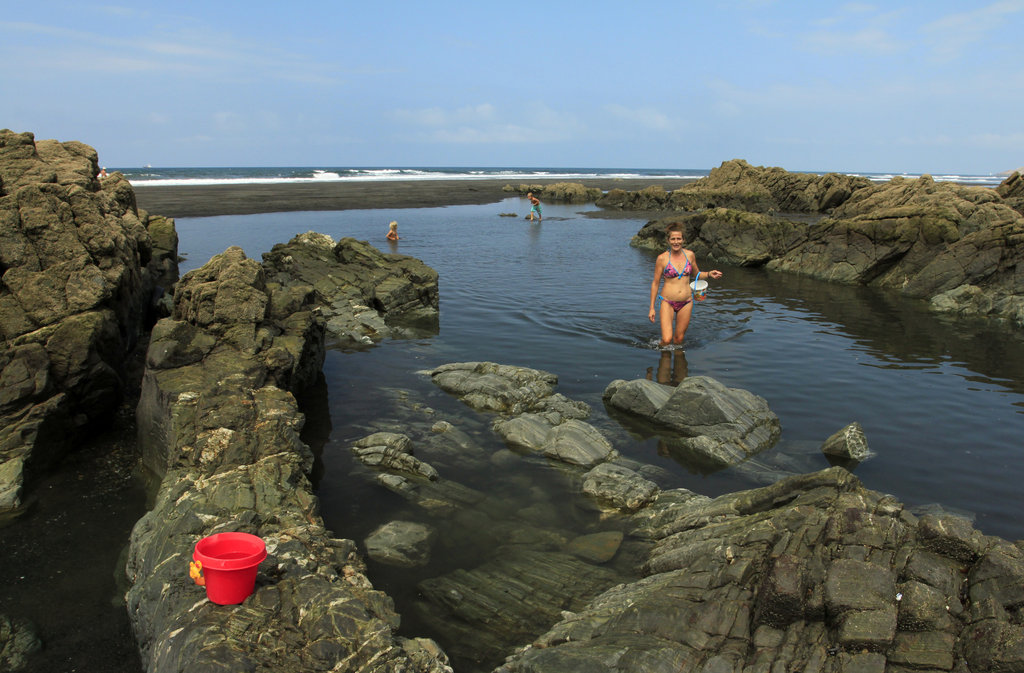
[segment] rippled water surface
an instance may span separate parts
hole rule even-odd
[[[603,431],[623,455],[663,468],[662,486],[681,486],[709,495],[761,485],[782,474],[828,467],[818,448],[829,435],[853,421],[861,422],[874,456],[854,470],[869,488],[892,494],[915,508],[935,503],[972,516],[982,532],[1021,539],[1019,484],[1024,480],[1020,450],[1024,429],[1024,339],[1019,331],[989,323],[942,318],[890,292],[826,284],[787,275],[717,265],[726,275],[712,284],[708,300],[696,306],[684,352],[663,353],[655,348],[656,328],[646,318],[654,255],[628,246],[643,220],[585,218],[581,213],[591,207],[545,205],[543,224],[524,222],[525,201],[512,199],[498,204],[398,211],[355,211],[180,219],[176,222],[188,270],[231,244],[241,245],[252,258],[298,233],[310,230],[367,240],[381,248],[417,257],[439,271],[441,300],[440,334],[429,338],[389,341],[364,352],[331,352],[325,364],[326,391],[308,409],[307,441],[322,449],[321,499],[325,518],[336,533],[360,540],[380,522],[409,513],[406,504],[353,472],[349,443],[376,430],[411,431],[443,419],[465,430],[480,447],[482,457],[438,458],[443,476],[508,499],[510,509],[545,513],[543,524],[584,531],[594,527],[574,504],[552,499],[561,477],[541,460],[491,461],[503,446],[489,429],[491,418],[474,412],[435,388],[419,371],[450,362],[486,360],[547,370],[559,376],[558,392],[593,406],[590,422]],[[607,416],[600,395],[612,379],[676,378],[703,374],[763,396],[782,421],[780,444],[743,467],[707,473],[662,454],[657,440],[633,435]],[[410,581],[472,562],[485,551],[466,548],[450,552],[416,576],[370,567],[401,607],[416,597]],[[390,219],[399,221],[400,242],[389,246],[383,237]]]

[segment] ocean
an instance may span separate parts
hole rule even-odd
[[[652,179],[694,179],[707,176],[711,169],[564,168],[477,167],[200,167],[145,167],[128,168],[107,167],[107,171],[120,170],[134,186],[195,186],[221,184],[264,184],[345,181],[488,179],[505,179],[523,181],[538,179],[576,180],[593,178]],[[982,186],[997,186],[1006,176],[995,174],[932,174],[935,180]],[[920,174],[900,173],[863,173],[836,171],[850,175],[864,176],[874,181],[887,181],[898,176],[916,179]],[[804,171],[822,175],[826,172]]]

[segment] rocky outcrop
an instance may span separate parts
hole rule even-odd
[[[486,362],[450,363],[426,372],[440,388],[458,397],[475,409],[498,412],[504,416],[493,423],[494,430],[515,450],[537,452],[555,460],[574,465],[591,467],[616,456],[614,449],[598,430],[581,420],[589,416],[591,409],[584,403],[570,400],[553,391],[558,378],[545,371]]]
[[[580,183],[566,182],[560,182],[546,185],[540,184],[533,185],[521,184],[517,186],[507,185],[503,188],[504,192],[513,193],[524,196],[528,193],[532,193],[544,202],[580,204],[597,201],[604,193],[600,188],[586,186]]]
[[[278,244],[262,256],[268,283],[279,284],[285,291],[277,293],[282,302],[294,302],[307,286],[313,288],[313,299],[324,318],[329,337],[340,346],[366,346],[384,339],[435,335],[438,330],[438,277],[435,271],[419,260],[405,255],[383,253],[367,243],[346,237],[337,242],[323,234],[311,232],[296,236],[286,244]],[[289,290],[294,284],[299,288],[297,293]]]
[[[644,564],[642,580],[613,587],[591,601],[585,609],[566,611],[559,623],[496,669],[502,673],[584,671],[738,671],[742,670],[907,671],[1010,671],[1024,668],[1024,654],[1018,646],[1024,634],[1015,613],[1024,576],[1024,552],[1014,544],[979,534],[967,521],[950,515],[914,516],[892,498],[867,490],[843,468],[833,468],[761,488],[710,499],[679,490],[663,492],[653,504],[634,515],[631,535],[649,538],[654,545]]]
[[[635,192],[613,189],[595,202],[601,207],[628,210],[667,210],[692,212],[710,208],[724,208],[762,213],[780,212],[791,213],[826,213],[841,205],[856,193],[872,187],[871,181],[865,178],[832,173],[824,175],[788,172],[781,168],[753,166],[739,159],[724,162],[706,177],[671,192],[657,186]]]
[[[177,244],[173,221],[137,210],[132,189],[118,172],[100,182],[96,150],[79,142],[35,141],[33,134],[0,130],[0,513],[18,511],[25,480],[56,463],[76,438],[86,436],[114,414],[131,382],[130,355],[154,319],[155,301],[177,278]]]
[[[1018,261],[1024,253],[1024,215],[1010,207],[994,189],[935,182],[928,175],[912,180],[898,178],[877,187],[860,189],[834,208],[829,218],[809,222],[724,208],[674,218],[685,224],[687,244],[702,258],[799,274],[833,282],[884,287],[929,302],[934,310],[969,315],[993,316],[1024,326],[1024,277],[1018,271]],[[656,249],[664,249],[664,227],[668,219],[648,223],[633,239],[634,246]]]
[[[728,388],[712,378],[704,376],[690,376],[674,387],[643,379],[630,381],[616,380],[608,385],[603,396],[606,406],[621,415],[646,422],[652,432],[661,435],[669,451],[678,461],[692,469],[715,470],[737,464],[774,445],[781,433],[779,418],[770,409],[764,399],[742,389]]]
[[[1010,174],[1000,185],[996,187],[996,191],[1004,200],[1009,206],[1024,214],[1024,170],[1019,170]]]
[[[322,671],[450,671],[444,653],[430,640],[395,637],[399,620],[390,598],[370,586],[354,541],[334,538],[323,525],[309,478],[314,456],[298,435],[304,421],[293,394],[309,386],[319,375],[324,355],[324,325],[317,311],[321,297],[313,286],[285,278],[275,269],[272,282],[263,266],[231,247],[203,267],[184,276],[175,290],[174,313],[154,326],[137,418],[144,460],[162,478],[154,506],[133,528],[127,565],[129,614],[146,670],[155,673],[187,670]],[[267,544],[268,557],[260,566],[255,593],[239,606],[218,606],[205,600],[205,592],[188,577],[188,562],[197,540],[224,530],[258,534]]]

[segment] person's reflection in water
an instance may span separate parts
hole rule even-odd
[[[660,351],[660,357],[655,379],[653,368],[649,367],[647,371],[647,380],[655,380],[663,385],[677,386],[685,379],[688,373],[688,364],[685,356],[685,352],[681,349]]]

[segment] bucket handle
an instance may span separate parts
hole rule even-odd
[[[198,586],[205,586],[205,578],[202,573],[202,561],[189,561],[189,576]]]

